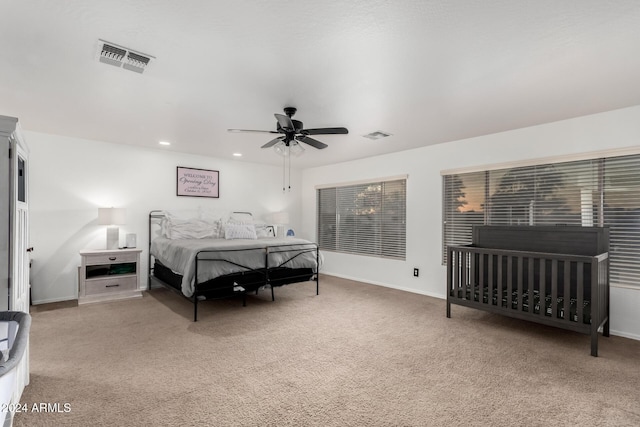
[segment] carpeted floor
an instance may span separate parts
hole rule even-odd
[[[619,337],[600,338],[599,358],[590,357],[588,336],[454,306],[451,319],[445,318],[446,301],[323,275],[318,297],[312,282],[276,288],[276,302],[271,302],[269,291],[249,297],[245,308],[239,300],[222,300],[200,303],[199,321],[193,324],[191,302],[163,289],[153,289],[140,299],[51,310],[34,310],[31,337],[31,382],[21,399],[29,410],[15,415],[14,426],[442,426],[469,425],[486,426],[636,426],[640,425],[640,342]],[[49,403],[49,411],[32,411],[33,404]]]

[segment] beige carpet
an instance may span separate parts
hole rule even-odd
[[[238,299],[203,302],[198,323],[191,322],[192,306],[186,299],[162,289],[146,293],[141,299],[51,310],[35,309],[31,337],[31,382],[21,399],[30,409],[34,403],[59,403],[61,412],[30,412],[16,414],[15,426],[378,426],[526,425],[640,426],[640,342],[618,337],[600,338],[600,358],[590,357],[588,336],[454,306],[451,320],[445,317],[445,301],[323,275],[319,297],[312,282],[276,288],[276,301],[271,303],[269,291],[248,298],[247,308]]]

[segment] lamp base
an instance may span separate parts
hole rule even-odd
[[[117,227],[108,227],[107,230],[107,244],[106,249],[110,250],[113,249],[118,249],[119,247],[119,228]]]

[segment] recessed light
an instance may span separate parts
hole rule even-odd
[[[171,145],[171,143],[167,141],[159,141],[159,145],[167,146]]]
[[[242,157],[242,154],[240,153],[233,153],[233,156],[236,157]]]
[[[375,140],[391,136],[391,134],[386,132],[380,131],[376,131],[365,135],[363,135],[363,137]]]

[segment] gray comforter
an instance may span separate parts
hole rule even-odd
[[[259,269],[267,267],[312,268],[314,272],[318,271],[316,257],[315,244],[303,239],[287,237],[285,238],[261,238],[256,240],[240,239],[231,240],[219,239],[177,239],[157,238],[152,241],[151,248],[151,254],[166,267],[183,276],[181,287],[182,293],[188,297],[193,296],[194,288],[195,260],[198,253],[198,284],[222,275],[244,271],[248,269]],[[214,261],[201,261],[205,259]]]

